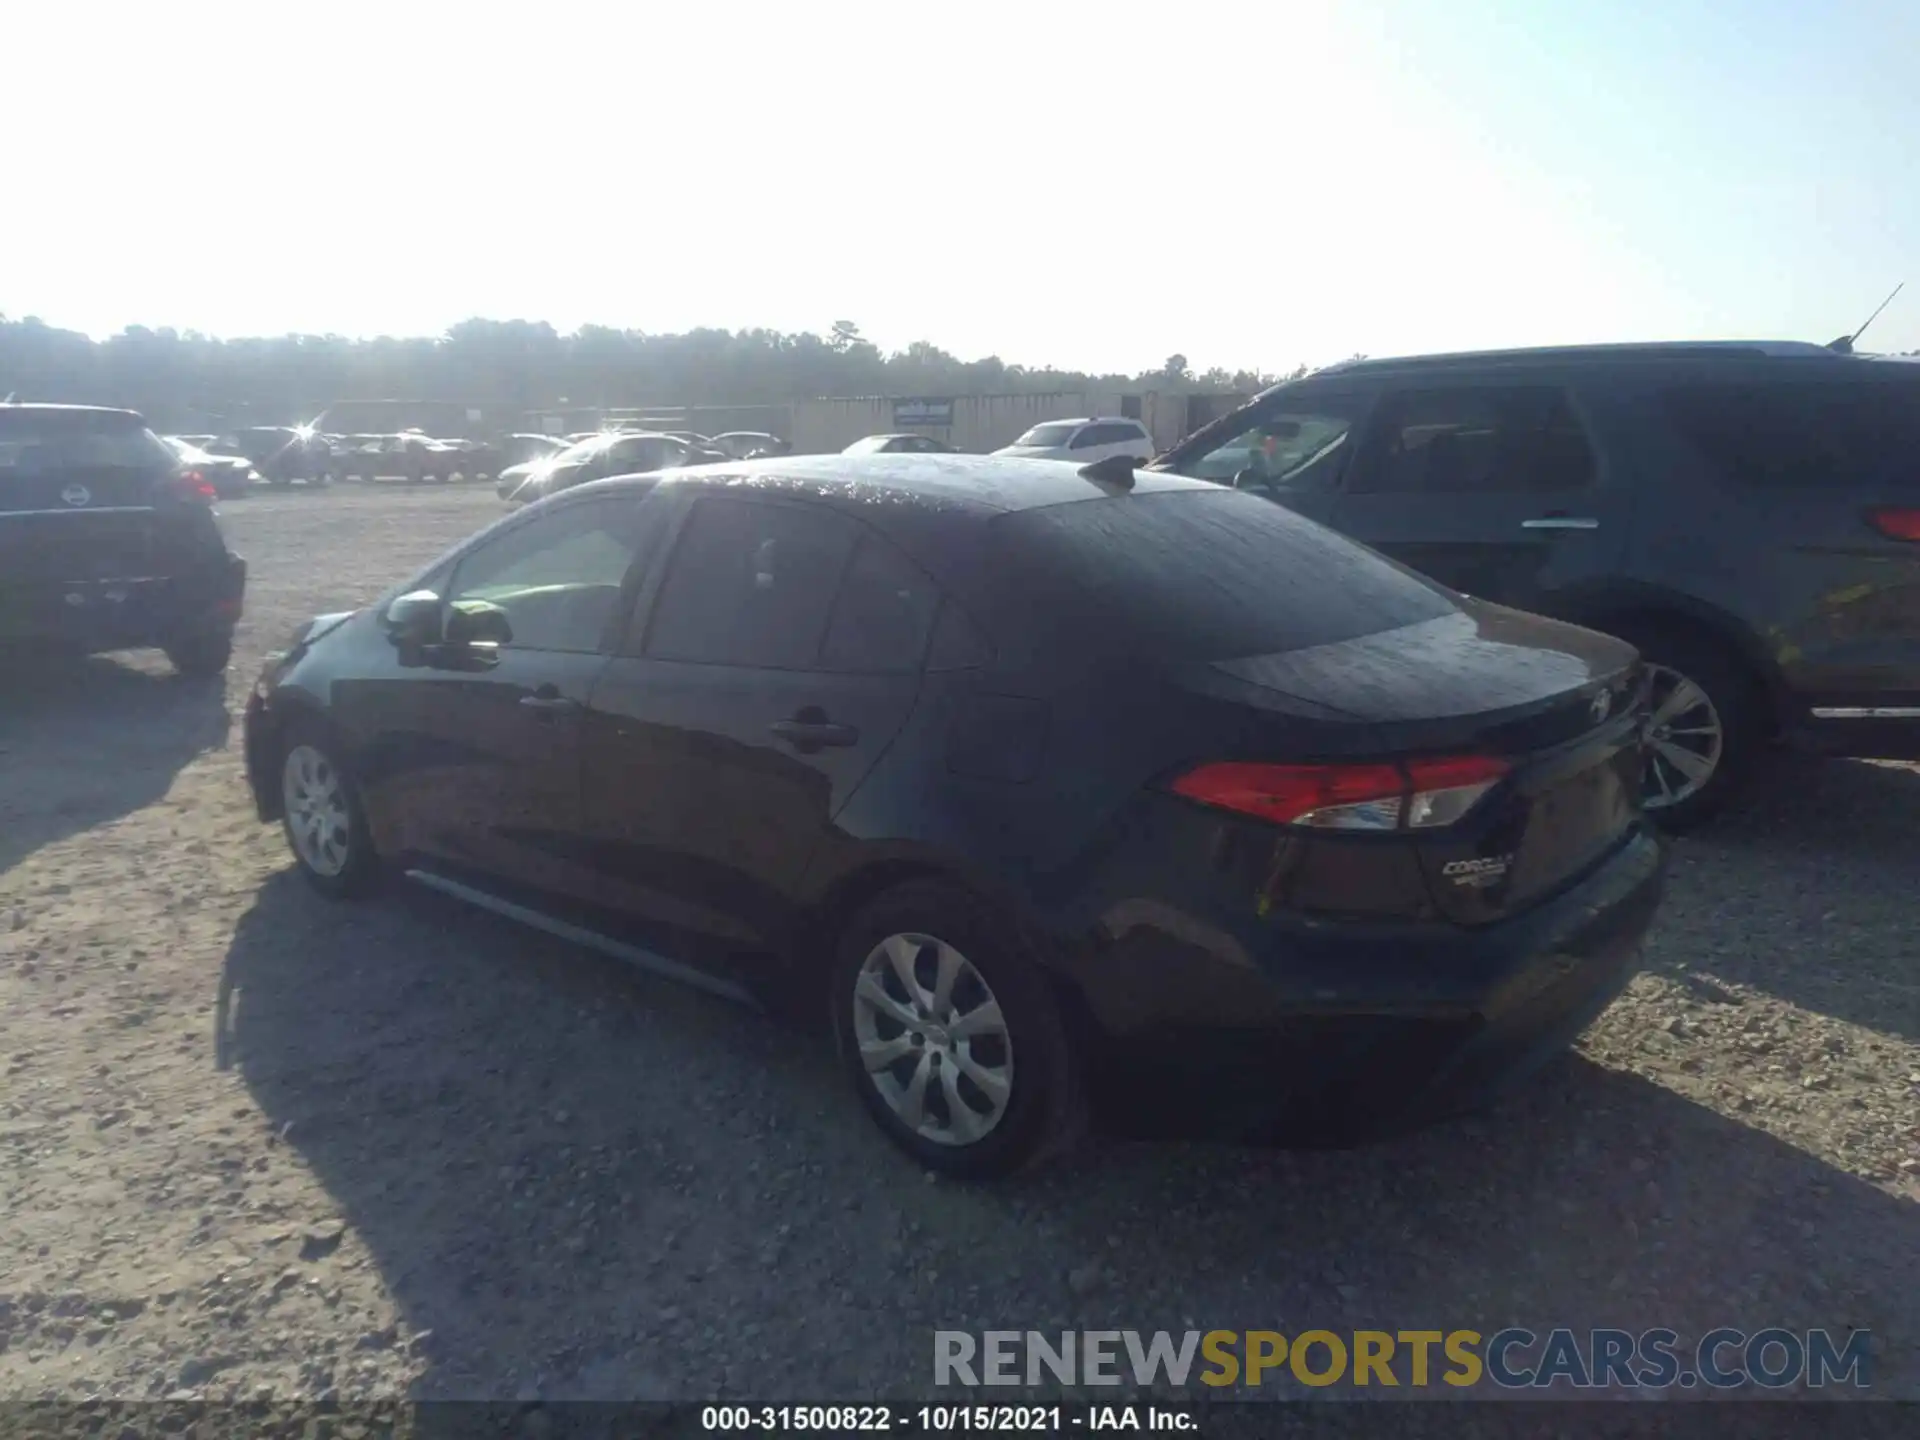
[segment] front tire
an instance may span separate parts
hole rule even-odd
[[[282,830],[300,871],[319,892],[331,899],[346,899],[370,893],[378,883],[380,868],[352,772],[340,757],[338,743],[318,725],[295,724],[281,752]]]
[[[1077,1063],[1048,982],[1015,929],[970,894],[941,882],[913,882],[883,894],[862,910],[844,931],[834,957],[829,986],[834,1033],[844,1067],[871,1116],[894,1143],[929,1169],[969,1180],[1001,1176],[1051,1157],[1069,1146],[1081,1127]]]

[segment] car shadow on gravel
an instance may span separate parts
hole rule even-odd
[[[1920,883],[1920,767],[1781,755],[1740,807],[1676,846],[1670,887],[1649,950],[1648,969],[1701,980],[1715,978],[1764,990],[1795,1005],[1892,1035],[1920,1041],[1920,967],[1914,963],[1915,902]]]
[[[362,1343],[411,1346],[423,1398],[768,1399],[930,1396],[934,1329],[1342,1328],[1669,1327],[1693,1337],[1714,1326],[1864,1327],[1894,1339],[1875,1389],[1916,1394],[1905,1340],[1920,1330],[1917,1207],[1760,1132],[1641,1079],[1570,1056],[1494,1113],[1365,1150],[1297,1153],[1194,1145],[1094,1145],[1060,1170],[984,1188],[935,1183],[884,1144],[819,1048],[755,1016],[432,896],[403,893],[369,906],[331,905],[287,872],[269,881],[236,929],[220,986],[217,1050],[328,1194],[346,1236],[306,1268],[372,1263],[403,1314],[402,1334]],[[354,1363],[353,1323],[337,1318],[339,1354],[321,1359],[344,1376]]]
[[[0,874],[13,867],[39,848],[136,811],[165,794],[180,771],[200,754],[226,745],[231,722],[221,681],[187,680],[172,673],[163,660],[143,655],[127,660],[101,656],[70,660],[33,658],[7,660],[5,686],[0,691]]]

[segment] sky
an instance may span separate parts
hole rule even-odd
[[[1856,328],[1899,280],[1912,281],[1860,348],[1920,349],[1920,10],[1914,0],[1532,0],[1266,0],[1242,5],[787,3],[453,5],[351,0],[77,6],[22,0],[9,13],[0,130],[8,143],[0,205],[0,312],[106,336],[131,323],[217,334],[431,335],[470,315],[675,332],[698,326],[821,331],[849,319],[886,350],[924,338],[963,357],[1130,373],[1183,353],[1194,366],[1281,370],[1367,354],[1618,340],[1767,337],[1825,341]]]

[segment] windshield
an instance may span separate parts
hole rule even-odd
[[[1075,647],[1106,648],[1183,660],[1248,658],[1348,640],[1452,614],[1456,605],[1445,592],[1376,554],[1270,501],[1232,489],[1163,493],[1049,506],[1008,514],[993,522],[997,547],[993,567],[1012,615],[1056,615]]]
[[[884,436],[869,436],[853,442],[842,452],[849,455],[879,453],[886,450],[890,437]]]
[[[1035,426],[1015,441],[1014,445],[1038,447],[1058,447],[1067,445],[1074,435],[1081,427],[1078,422],[1055,422]]]

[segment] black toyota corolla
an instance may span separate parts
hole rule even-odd
[[[476,536],[363,611],[313,620],[260,677],[246,715],[247,767],[262,820],[281,820],[300,868],[327,895],[359,894],[390,872],[731,997],[828,1015],[852,1083],[883,1130],[924,1164],[960,1174],[994,1174],[1053,1151],[1086,1120],[1127,1131],[1352,1140],[1475,1105],[1567,1044],[1624,986],[1661,890],[1664,854],[1637,809],[1644,701],[1635,651],[1599,634],[1465,599],[1258,497],[1168,475],[982,456],[781,458],[592,484],[529,507]]]

